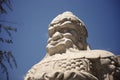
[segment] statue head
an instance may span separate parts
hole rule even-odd
[[[50,55],[65,53],[66,51],[67,50],[71,48],[73,48],[79,50],[86,50],[87,48],[87,44],[86,39],[88,36],[88,34],[84,24],[81,20],[70,12],[64,12],[64,13],[59,15],[55,18],[54,18],[50,24],[48,29],[49,35],[48,44],[46,48],[47,49],[47,53]]]

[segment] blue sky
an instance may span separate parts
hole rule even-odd
[[[120,31],[119,26],[120,28],[120,1],[118,0],[11,0],[12,2],[13,10],[12,12],[8,10],[9,15],[3,15],[3,19],[11,21],[17,23],[15,24],[10,24],[14,27],[17,27],[17,33],[13,33],[13,37],[14,43],[13,45],[10,45],[10,48],[13,52],[17,62],[19,68],[15,69],[9,70],[10,76],[10,80],[22,80],[26,73],[31,67],[42,59],[46,53],[46,47],[48,36],[47,34],[48,26],[52,19],[56,17],[59,14],[64,12],[65,11],[70,11],[81,19],[85,24],[89,34],[87,42],[91,45],[92,49],[98,49],[107,50],[112,52],[117,55],[120,54],[120,40],[119,35]]]

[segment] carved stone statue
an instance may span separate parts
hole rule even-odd
[[[101,50],[91,50],[86,40],[88,36],[88,34],[84,24],[81,20],[70,12],[64,12],[64,13],[57,16],[50,24],[48,30],[49,36],[48,43],[46,47],[47,53],[44,59],[32,67],[28,72],[25,77],[25,80],[120,80],[120,64],[118,61],[116,56],[110,52],[109,51]]]

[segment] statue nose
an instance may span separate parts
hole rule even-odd
[[[58,40],[59,39],[63,38],[63,37],[62,33],[58,32],[56,32],[52,37],[54,41]]]

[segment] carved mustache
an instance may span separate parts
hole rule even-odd
[[[61,38],[66,38],[71,40],[74,41],[75,41],[75,38],[73,38],[73,35],[69,33],[64,33],[64,34],[57,32],[52,36],[53,37],[48,39],[48,43],[54,42],[58,43],[56,42],[60,42],[64,40],[64,39]]]

